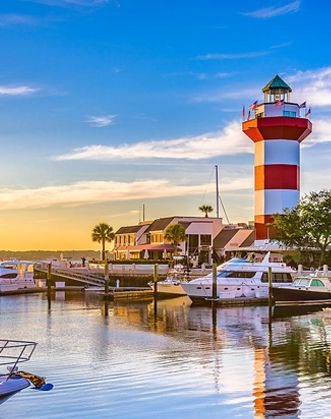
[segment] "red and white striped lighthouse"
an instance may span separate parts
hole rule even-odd
[[[284,208],[292,208],[298,203],[300,196],[300,143],[312,132],[312,123],[304,116],[300,116],[301,106],[290,101],[291,88],[277,75],[262,89],[264,96],[264,104],[253,104],[254,118],[244,121],[242,125],[243,132],[254,142],[255,150],[255,192],[254,196],[255,204],[254,216],[256,244],[262,244],[273,236],[268,226],[272,219],[273,214],[283,212]]]

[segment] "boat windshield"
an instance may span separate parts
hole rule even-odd
[[[245,263],[249,263],[251,262],[247,259],[241,258],[233,258],[229,260],[230,263],[234,263],[239,264],[239,263],[241,264]]]
[[[301,286],[305,287],[309,287],[310,281],[310,279],[302,278],[300,279],[298,279],[293,282],[293,285],[298,287]]]
[[[250,271],[219,271],[217,274],[217,278],[252,278],[255,276],[256,272],[254,271],[248,272]]]

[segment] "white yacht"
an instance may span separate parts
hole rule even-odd
[[[184,266],[180,264],[176,264],[173,269],[169,270],[168,274],[166,279],[157,283],[157,293],[166,296],[187,296],[186,291],[183,289],[182,284],[184,281],[185,274],[184,271]],[[150,281],[149,285],[154,291],[154,283]]]
[[[217,268],[217,298],[223,299],[244,298],[264,298],[268,296],[268,268],[272,267],[272,283],[273,287],[291,285],[293,281],[293,275],[295,271],[284,263],[275,263],[269,262],[270,252],[267,253],[262,262],[256,262],[245,259],[236,258],[224,263]],[[182,282],[181,286],[188,296],[193,300],[201,300],[212,297],[212,285],[213,279],[211,273],[208,276],[196,279],[189,282]]]
[[[30,261],[2,261],[0,264],[0,292],[11,291],[27,288],[32,288],[36,287],[34,276],[34,263]]]

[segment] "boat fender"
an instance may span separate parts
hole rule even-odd
[[[46,383],[46,382],[45,378],[41,377],[31,373],[23,371],[18,371],[14,374],[16,375],[26,379],[29,381],[38,389],[45,385]]]

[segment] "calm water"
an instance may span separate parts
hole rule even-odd
[[[275,312],[270,323],[267,307],[225,308],[214,311],[206,307],[191,307],[186,297],[158,302],[156,315],[153,303],[117,304],[100,302],[97,298],[59,293],[49,306],[44,295],[35,295],[0,298],[1,338],[34,340],[40,342],[33,358],[23,369],[46,376],[56,387],[49,394],[27,389],[0,406],[0,418],[170,418],[295,417],[318,418],[330,417],[331,405],[331,312],[316,311],[312,313]]]

